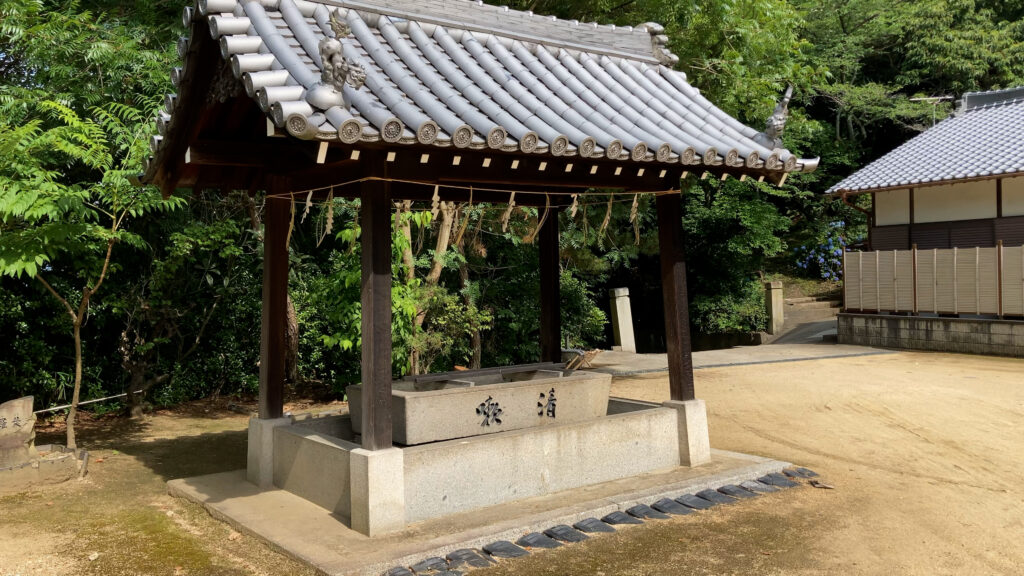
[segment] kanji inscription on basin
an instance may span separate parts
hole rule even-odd
[[[498,402],[493,400],[492,396],[488,396],[488,398],[477,407],[476,412],[479,415],[483,416],[483,420],[480,426],[489,426],[493,424],[502,424],[500,417],[503,411]]]
[[[392,386],[392,417],[394,442],[405,446],[510,431],[539,426],[560,425],[606,416],[611,382],[611,375],[582,371],[508,367],[506,372],[462,371],[443,379],[434,378],[420,382],[411,380],[394,382]],[[361,430],[361,386],[348,386],[347,391],[353,431]]]
[[[549,392],[546,394],[542,392],[539,395],[540,399],[537,404],[538,409],[538,416],[546,415],[551,418],[556,418],[556,404],[555,389],[551,388]]]
[[[28,396],[0,404],[0,468],[16,466],[26,463],[38,457],[34,445],[34,432],[35,416],[33,412],[33,396]]]

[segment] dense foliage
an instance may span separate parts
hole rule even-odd
[[[255,390],[258,368],[263,198],[240,192],[195,190],[163,202],[156,191],[131,187],[126,176],[138,171],[154,111],[169,87],[180,2],[6,0],[0,8],[0,335],[0,399],[35,393],[38,406],[68,401],[74,386],[75,351],[67,307],[79,310],[83,398],[131,390],[157,404]],[[714,103],[759,130],[788,82],[796,86],[784,143],[801,155],[822,157],[818,172],[790,177],[784,185],[691,177],[683,182],[692,322],[703,333],[758,330],[765,322],[761,280],[770,271],[833,277],[835,251],[864,235],[863,215],[852,207],[824,199],[820,193],[843,176],[951,112],[950,100],[914,101],[916,97],[949,96],[1024,83],[1024,1],[924,0],[909,3],[874,0],[646,0],[513,0],[512,7],[574,19],[628,25],[651,21],[663,23],[682,70]],[[539,353],[535,233],[545,210],[478,205],[429,206],[399,206],[394,229],[394,373],[534,361]],[[358,203],[337,198],[309,206],[296,197],[296,222],[291,239],[291,299],[297,331],[288,376],[308,392],[335,395],[358,378],[360,345]],[[561,214],[563,340],[570,347],[607,346],[606,289],[629,285],[638,322],[659,315],[654,198],[595,193]],[[640,346],[656,350],[657,337],[643,338]]]

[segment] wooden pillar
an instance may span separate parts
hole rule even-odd
[[[361,404],[362,414],[361,431],[363,448],[370,451],[392,448],[392,414],[391,410],[392,376],[391,291],[392,276],[391,263],[391,209],[390,186],[388,182],[371,180],[361,183],[361,262],[362,350],[361,371],[362,387]],[[380,155],[366,157],[368,175],[384,177],[386,173],[386,164]]]
[[[561,327],[560,304],[559,235],[559,211],[557,207],[552,207],[539,233],[540,309],[540,338],[542,362],[561,362]]]
[[[263,284],[262,291],[261,351],[258,414],[261,419],[280,418],[283,413],[286,345],[285,339],[287,315],[288,277],[288,233],[291,217],[291,198],[284,195],[289,192],[287,180],[279,177],[271,177],[268,182],[263,218],[264,230]]]
[[[657,196],[656,204],[658,219],[660,262],[664,305],[667,351],[671,399],[678,401],[695,399],[686,282],[686,272],[681,223],[681,194],[668,194]]]

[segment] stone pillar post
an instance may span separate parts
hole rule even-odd
[[[773,335],[781,333],[784,321],[784,310],[783,285],[781,281],[764,282],[765,294],[765,300],[768,318],[767,333]]]
[[[404,457],[401,449],[392,447],[378,450],[355,449],[350,452],[350,495],[351,529],[371,537],[401,530],[405,527]]]
[[[628,288],[615,288],[609,290],[611,318],[614,336],[614,343],[613,350],[636,353],[636,348],[633,327],[630,301]]]
[[[277,418],[266,418],[254,417],[250,419],[248,433],[246,480],[260,488],[268,489],[273,487],[274,446],[274,429],[279,426],[292,425],[292,418],[288,416]]]
[[[704,400],[697,399],[682,401],[671,400],[662,404],[666,407],[676,409],[678,416],[678,428],[680,463],[683,466],[695,467],[711,461],[711,453],[706,406]]]

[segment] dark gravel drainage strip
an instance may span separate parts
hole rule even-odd
[[[763,494],[801,485],[799,480],[817,477],[817,473],[802,467],[795,467],[736,484],[723,485],[715,490],[708,489],[692,494],[685,494],[674,499],[664,498],[648,505],[638,504],[624,511],[615,511],[599,519],[589,518],[576,522],[573,526],[557,525],[543,531],[525,534],[514,543],[502,540],[483,546],[480,550],[468,548],[453,551],[444,558],[431,556],[411,566],[394,567],[385,572],[383,576],[461,576],[466,569],[486,567],[495,564],[500,559],[512,559],[528,555],[533,551],[558,548],[564,545],[584,541],[595,535],[617,531],[616,526],[643,524],[647,521],[663,520],[675,516],[684,515]]]

